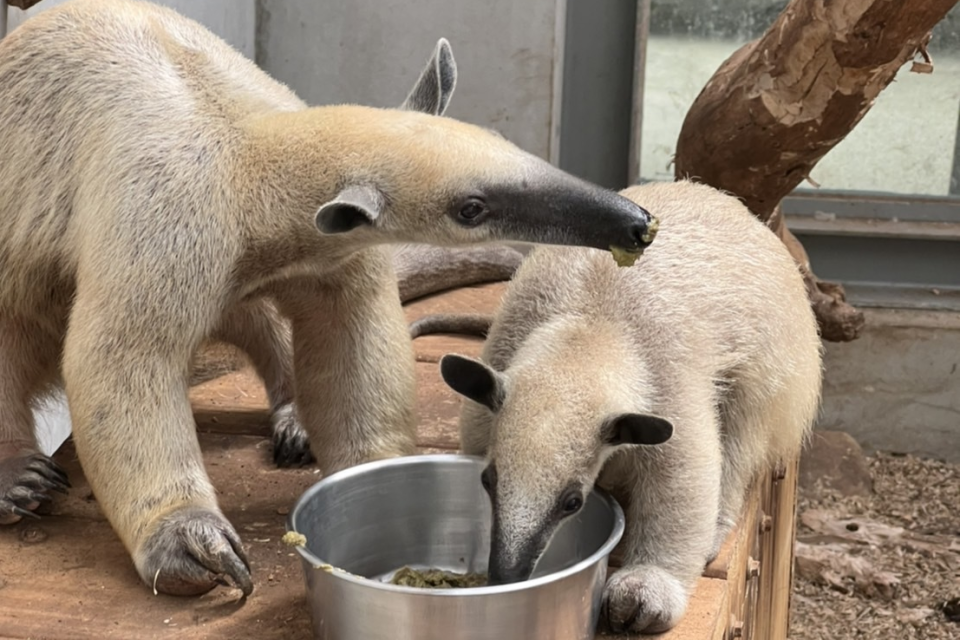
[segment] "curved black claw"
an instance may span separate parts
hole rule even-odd
[[[279,467],[300,467],[313,464],[316,460],[310,449],[308,436],[298,421],[292,404],[288,404],[276,410],[271,417],[273,429],[273,455],[274,463]]]
[[[52,500],[47,492],[54,491],[66,494],[71,486],[66,474],[51,458],[42,454],[30,453],[24,455],[0,460],[0,524],[12,524],[24,517],[39,518],[33,511],[41,504]]]
[[[180,510],[166,516],[138,553],[141,578],[157,592],[181,596],[197,596],[208,592],[217,586],[230,586],[231,582],[247,596],[253,592],[250,566],[238,535],[228,521],[217,513],[197,507]]]

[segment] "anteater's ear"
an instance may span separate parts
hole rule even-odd
[[[384,199],[378,190],[373,187],[364,185],[346,187],[333,199],[321,206],[316,215],[316,225],[323,234],[335,234],[348,232],[360,226],[373,224],[382,212]]]
[[[672,423],[661,417],[647,414],[625,413],[609,418],[603,428],[604,439],[606,443],[613,446],[630,444],[639,445],[657,445],[665,443],[672,437],[674,429]]]
[[[442,357],[440,361],[441,376],[447,385],[456,392],[471,400],[488,408],[493,412],[497,412],[502,405],[504,390],[502,375],[480,361],[457,355],[449,354]]]
[[[457,68],[449,42],[444,38],[440,38],[429,61],[422,71],[416,83],[400,108],[404,110],[418,111],[434,115],[443,115],[455,88],[457,76]]]

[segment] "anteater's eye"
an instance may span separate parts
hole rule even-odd
[[[564,515],[571,515],[578,512],[583,507],[583,498],[577,494],[566,497],[563,503],[562,507]]]
[[[457,218],[462,224],[473,225],[478,224],[485,216],[488,211],[486,204],[480,198],[469,198],[463,205],[458,213]]]

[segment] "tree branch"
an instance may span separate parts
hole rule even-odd
[[[17,7],[22,10],[26,10],[35,5],[39,3],[42,0],[7,0],[7,5]]]
[[[933,69],[924,49],[932,29],[958,0],[792,0],[762,37],[742,47],[727,59],[701,91],[685,118],[677,144],[675,177],[694,179],[739,196],[759,219],[769,223],[782,199],[811,174],[812,167],[856,126],[904,64],[921,54],[925,60],[914,70],[928,73]],[[824,338],[833,341],[855,340],[863,325],[863,315],[847,303],[840,285],[819,281],[810,269],[805,252],[780,219],[771,226],[786,243],[801,265]]]

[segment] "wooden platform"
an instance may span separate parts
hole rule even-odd
[[[56,457],[69,474],[74,486],[68,496],[57,495],[40,522],[28,521],[0,529],[0,638],[62,639],[153,638],[204,638],[308,640],[311,636],[300,562],[281,542],[286,514],[298,496],[320,477],[317,469],[279,470],[272,465],[265,398],[259,381],[248,369],[207,382],[192,390],[192,399],[207,469],[218,491],[221,506],[242,537],[252,564],[255,592],[244,602],[238,590],[219,588],[201,598],[178,598],[155,594],[140,582],[128,557],[94,500],[68,440]],[[793,510],[789,481],[766,482],[753,493],[750,508],[718,560],[707,568],[681,625],[660,637],[664,640],[718,640],[742,636],[773,640],[784,637],[771,629],[769,616],[788,598],[790,561],[776,555],[782,545],[764,540],[762,508],[778,505],[782,513],[769,525],[781,528],[778,538],[792,541]],[[419,442],[422,452],[456,451],[458,444],[456,425],[460,401],[440,380],[437,361],[445,353],[479,354],[480,341],[430,335],[417,340],[420,421]],[[488,311],[495,308],[502,292],[502,285],[466,288],[408,305],[410,319],[432,311]],[[751,556],[779,567],[779,573],[765,571],[762,580],[750,576]]]

